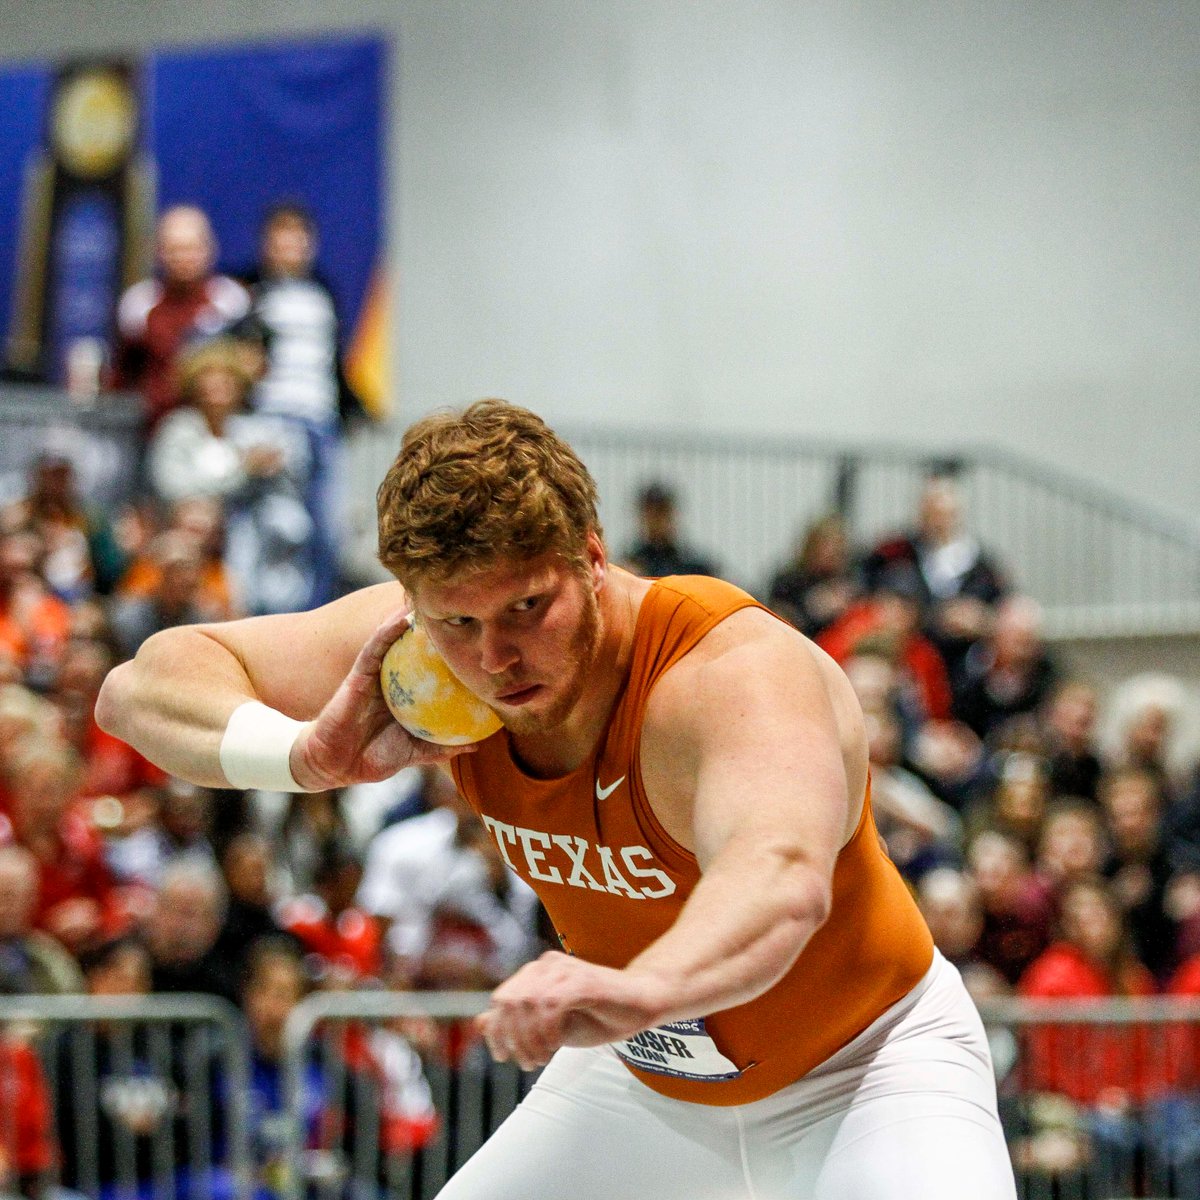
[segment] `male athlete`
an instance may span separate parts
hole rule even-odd
[[[317,790],[386,777],[410,764],[444,761],[512,868],[539,892],[564,946],[523,968],[496,990],[480,1025],[496,1058],[546,1068],[527,1100],[441,1193],[446,1200],[1012,1200],[1014,1193],[983,1030],[955,971],[942,959],[873,829],[863,719],[846,678],[814,645],[730,584],[694,576],[646,581],[607,564],[593,482],[577,456],[532,413],[496,400],[416,423],[379,491],[380,559],[400,582],[369,588],[310,613],[170,630],[147,641],[134,661],[113,671],[97,703],[98,721],[171,772],[205,785]],[[414,613],[459,679],[502,717],[505,728],[467,752],[413,740],[387,713],[377,678],[383,654]]]

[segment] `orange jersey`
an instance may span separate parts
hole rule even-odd
[[[502,730],[451,763],[459,790],[479,813],[509,866],[536,890],[554,923],[565,950],[591,962],[620,969],[672,926],[701,874],[695,857],[669,836],[656,819],[640,779],[640,736],[647,701],[655,682],[722,620],[757,601],[728,583],[705,577],[674,577],[654,582],[639,611],[629,672],[600,745],[586,762],[566,776],[545,781],[528,776],[513,759],[508,732]],[[838,856],[833,876],[831,913],[784,978],[754,1000],[695,1021],[675,1022],[613,1045],[626,1064],[651,1089],[678,1099],[720,1106],[756,1101],[797,1080],[857,1035],[920,980],[932,963],[933,941],[904,882],[883,851],[872,819],[869,791],[857,830]]]

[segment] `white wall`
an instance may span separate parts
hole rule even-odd
[[[395,34],[393,232],[400,287],[397,332],[403,414],[488,393],[524,401],[554,419],[761,429],[946,445],[987,440],[1030,453],[1192,518],[1199,509],[1200,263],[1200,5],[1117,1],[802,4],[796,0],[479,0],[352,0],[336,5],[338,25],[382,28]],[[0,54],[12,58],[330,28],[332,6],[312,0],[9,0],[0,16]]]

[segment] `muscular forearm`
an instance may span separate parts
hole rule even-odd
[[[106,680],[96,704],[96,719],[102,729],[122,739],[169,773],[205,786],[224,787],[229,785],[220,767],[219,752],[222,735],[231,713],[255,693],[238,659],[200,627],[182,627],[159,633],[145,642],[134,659],[116,668]]]
[[[828,886],[817,869],[788,852],[763,850],[742,854],[735,848],[711,863],[672,928],[622,970],[600,966],[552,951],[520,970],[494,992],[490,1010],[480,1018],[480,1026],[495,1057],[515,1060],[526,1068],[546,1062],[561,1045],[592,1046],[627,1038],[640,1031],[670,1021],[701,1017],[747,1002],[770,988],[787,970],[828,913]]]
[[[659,1011],[655,1023],[702,1016],[747,1002],[771,987],[786,972],[829,913],[829,883],[810,862],[785,849],[755,849],[744,853],[732,845],[705,872],[673,927],[630,963],[625,971],[657,994]]]
[[[390,715],[380,685],[380,665],[387,650],[408,623],[397,585],[383,585],[356,593],[309,613],[256,617],[230,623],[175,628],[149,638],[132,661],[112,671],[98,699],[96,714],[101,727],[124,739],[168,772],[207,786],[314,791],[391,777],[404,767],[444,761],[468,747],[443,747],[411,737]]]

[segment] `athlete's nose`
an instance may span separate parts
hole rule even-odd
[[[489,674],[499,674],[509,669],[517,663],[519,656],[517,649],[501,628],[482,626],[478,646],[480,668]]]

